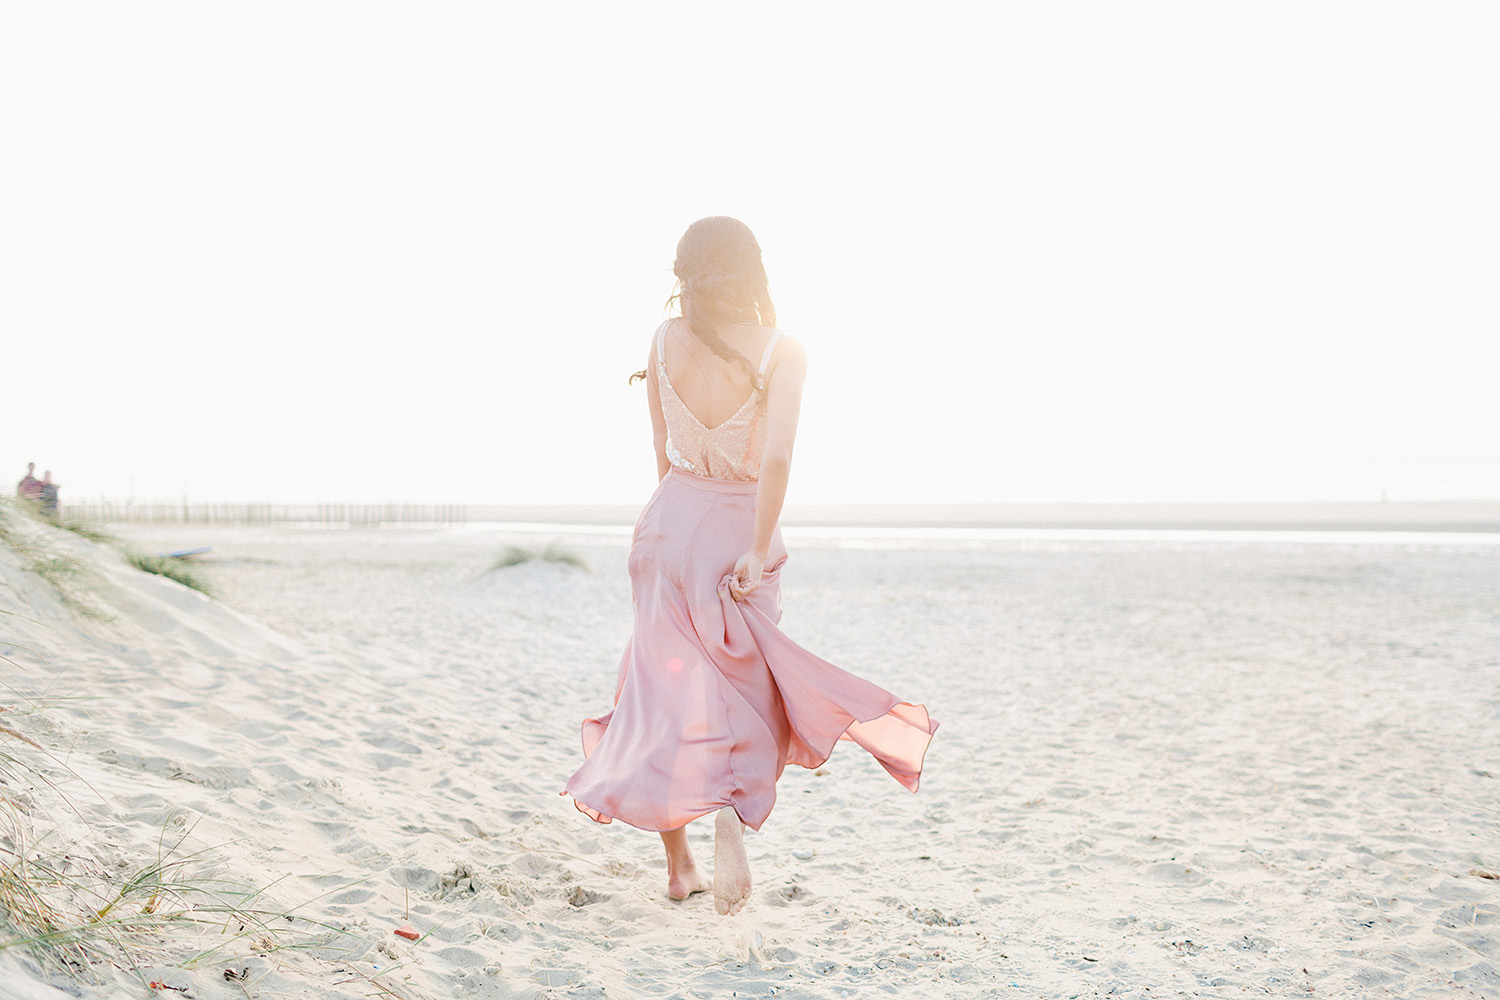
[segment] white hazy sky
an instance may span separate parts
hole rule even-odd
[[[655,483],[644,389],[626,386],[660,320],[677,236],[697,216],[732,213],[758,233],[783,326],[806,343],[810,371],[791,502],[1053,499],[1309,499],[1371,496],[1500,496],[1500,57],[1500,9],[1492,3],[1299,3],[645,4],[280,3],[6,4],[0,8],[0,471],[16,480],[29,459],[55,471],[66,501],[99,494],[283,500],[642,501]]]

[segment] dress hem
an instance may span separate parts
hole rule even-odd
[[[617,819],[629,826],[647,832],[664,833],[683,828],[690,823],[715,813],[724,808],[734,808],[742,823],[758,833],[770,813],[756,825],[747,821],[734,804],[727,801],[692,816],[676,826],[661,828],[639,824],[623,817],[613,816],[589,805],[565,787],[558,795],[570,796],[576,809],[600,825],[610,825]],[[886,717],[895,708],[904,706],[921,711],[928,724],[927,737],[917,758],[916,772],[895,772],[877,757],[877,761],[904,788],[915,794],[919,789],[921,776],[925,768],[925,757],[941,724],[931,718],[924,705],[905,702],[898,702],[885,712],[867,719],[855,719],[853,724],[867,724]],[[816,763],[789,762],[808,770],[812,770],[823,766],[831,759],[839,741],[857,742],[846,730],[834,742],[833,746]],[[911,778],[911,783],[901,780],[902,776]],[[585,757],[590,756],[585,748]],[[589,724],[598,720],[588,720]]]

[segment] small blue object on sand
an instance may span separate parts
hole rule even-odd
[[[192,548],[161,552],[157,553],[156,556],[182,559],[211,552],[212,548],[207,546]]]

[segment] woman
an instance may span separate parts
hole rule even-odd
[[[661,834],[667,857],[669,898],[682,899],[706,888],[689,849],[684,827],[695,818],[716,812],[713,896],[719,914],[737,914],[751,893],[751,881],[743,840],[744,825],[759,830],[774,804],[776,781],[787,762],[817,768],[841,738],[859,742],[901,783],[915,792],[926,748],[937,725],[925,711],[808,653],[780,633],[779,574],[787,556],[777,524],[785,496],[806,368],[802,346],[777,330],[760,248],[744,223],[714,216],[690,225],[678,245],[674,270],[682,316],[665,322],[653,336],[646,370],[633,377],[646,379],[660,484],[637,522],[629,560],[636,627],[621,662],[613,711],[583,724],[584,764],[566,785],[578,808],[603,824],[615,818]]]

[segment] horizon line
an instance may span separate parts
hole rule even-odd
[[[1500,500],[1378,500],[1248,501],[999,501],[931,503],[798,503],[785,506],[780,522],[785,527],[1027,529],[1125,529],[1391,531],[1500,532]],[[634,524],[643,504],[621,503],[307,502],[232,502],[134,498],[126,501],[84,500],[63,504],[63,512],[89,519],[143,523],[316,523],[358,526],[389,524],[541,524],[567,526]]]

